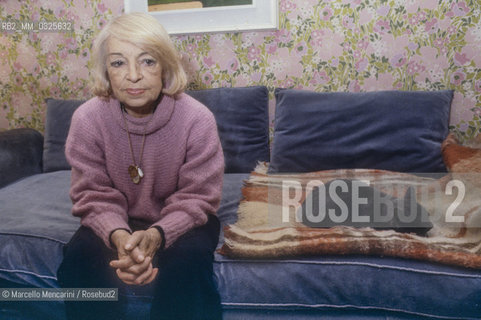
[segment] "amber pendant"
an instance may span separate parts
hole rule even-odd
[[[128,168],[128,171],[132,181],[133,181],[134,184],[139,184],[144,175],[142,171],[139,167],[134,165],[130,165]]]

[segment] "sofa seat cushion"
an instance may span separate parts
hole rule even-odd
[[[62,247],[68,241],[80,224],[78,219],[71,215],[71,203],[68,192],[70,185],[70,171],[58,171],[49,173],[34,175],[18,181],[0,190],[0,206],[1,210],[0,237],[0,278],[26,285],[33,287],[57,287],[56,270],[62,259]]]
[[[378,311],[403,315],[410,319],[418,317],[453,319],[478,319],[481,312],[481,272],[477,270],[470,270],[417,261],[385,257],[353,256],[330,256],[293,259],[267,260],[233,260],[217,255],[215,267],[224,308],[236,310],[271,310],[275,311],[290,310],[330,311],[347,312],[355,310],[355,315]]]
[[[450,110],[453,92],[448,90],[431,92],[411,91],[384,91],[355,93],[345,92],[315,92],[303,90],[276,89],[276,111],[272,156],[269,172],[304,172],[335,169],[360,168],[365,169],[381,169],[393,171],[425,173],[446,172],[441,153],[441,144],[447,135]]]
[[[481,271],[457,268],[423,262],[391,258],[350,256],[344,257],[329,256],[310,258],[262,261],[258,260],[232,260],[216,253],[214,265],[215,275],[218,284],[224,310],[229,314],[244,314],[250,311],[259,314],[275,314],[302,309],[308,313],[345,312],[351,314],[368,312],[400,315],[398,319],[413,318],[417,316],[456,319],[477,319],[481,313]],[[58,171],[29,177],[0,189],[0,206],[1,210],[0,237],[0,278],[3,282],[28,287],[58,287],[56,271],[62,259],[62,248],[79,226],[79,220],[70,214],[71,204],[68,194],[70,179],[70,171]],[[223,196],[218,215],[223,225],[236,222],[236,214],[241,194],[242,181],[248,178],[248,174],[225,174]],[[129,291],[131,309],[136,319],[144,319],[150,298],[140,290]]]

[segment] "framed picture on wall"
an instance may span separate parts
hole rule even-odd
[[[278,28],[278,0],[202,0],[198,1],[184,0],[124,0],[125,13],[134,12],[148,12],[158,19],[170,34],[184,34],[214,32],[231,32],[255,30],[272,30]]]

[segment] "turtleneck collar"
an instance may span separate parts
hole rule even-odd
[[[171,117],[174,110],[175,103],[175,99],[165,94],[152,114],[141,118],[134,117],[123,111],[119,101],[115,99],[110,99],[108,105],[113,117],[119,126],[124,130],[126,129],[123,118],[124,115],[128,124],[128,129],[131,134],[143,135],[144,134],[150,134],[160,129],[167,124]]]

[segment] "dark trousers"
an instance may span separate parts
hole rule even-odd
[[[210,215],[207,224],[194,229],[182,236],[172,245],[168,248],[157,252],[152,265],[160,269],[155,280],[147,286],[152,286],[153,298],[151,312],[151,319],[221,319],[222,315],[219,295],[213,276],[213,254],[218,241],[220,226],[217,217]],[[68,319],[124,319],[125,307],[125,297],[122,293],[128,285],[124,284],[117,276],[114,269],[109,266],[109,262],[118,258],[116,252],[106,247],[102,240],[95,235],[91,229],[81,226],[64,249],[64,258],[57,275],[60,286],[64,288],[119,288],[119,301],[96,301],[90,302],[66,301],[66,310]]]

